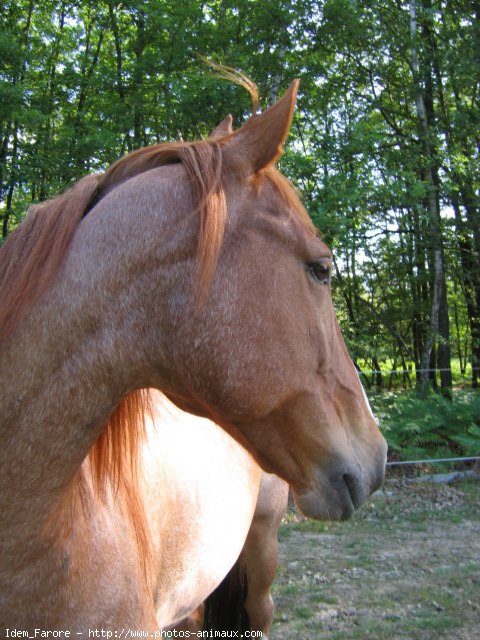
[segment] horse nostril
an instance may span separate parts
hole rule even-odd
[[[347,473],[344,473],[342,477],[346,485],[349,492],[352,503],[356,510],[363,502],[363,492],[360,481],[357,477]]]

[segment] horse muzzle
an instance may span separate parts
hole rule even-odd
[[[314,475],[314,482],[307,487],[296,490],[292,488],[295,502],[298,508],[305,516],[320,520],[346,520],[365,502],[370,495],[380,487],[384,480],[386,457],[386,444],[385,444],[374,463],[370,465],[368,471],[356,462],[350,464],[336,465],[327,470],[319,468]]]

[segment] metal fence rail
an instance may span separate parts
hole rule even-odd
[[[391,461],[387,462],[386,466],[402,466],[422,464],[448,463],[453,462],[469,462],[480,461],[480,456],[475,456],[471,457],[454,457],[450,458],[430,459],[421,460],[401,461]]]

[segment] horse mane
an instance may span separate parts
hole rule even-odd
[[[145,573],[150,550],[150,540],[143,502],[138,490],[139,457],[140,447],[146,436],[145,417],[153,414],[150,389],[137,389],[124,396],[110,417],[104,429],[92,447],[76,478],[76,487],[79,492],[82,505],[88,504],[89,486],[85,476],[90,475],[94,493],[104,500],[109,487],[123,499],[122,503],[137,540],[140,557]]]
[[[185,142],[163,143],[137,150],[118,160],[103,173],[84,177],[65,193],[48,201],[30,206],[25,219],[10,235],[0,250],[0,347],[12,336],[20,323],[53,282],[63,263],[75,232],[81,221],[107,193],[131,178],[154,168],[174,163],[181,164],[186,170],[199,218],[199,232],[197,250],[198,297],[202,303],[208,292],[222,244],[227,218],[227,208],[223,186],[222,163],[222,146],[232,135],[189,143]],[[138,459],[141,443],[145,434],[145,417],[151,409],[149,390],[141,389],[127,394],[120,402],[97,440],[90,450],[85,463],[79,473],[77,486],[84,502],[88,485],[84,475],[90,471],[94,490],[98,495],[105,496],[106,487],[110,486],[122,493],[127,514],[135,531],[140,552],[144,559],[148,556],[149,540],[144,509],[138,490]],[[271,165],[262,170],[256,178],[260,186],[264,177],[271,182],[289,206],[295,211],[306,228],[314,230],[312,223],[290,183]],[[256,89],[251,88],[253,104]]]
[[[83,178],[70,190],[52,200],[30,206],[24,220],[18,228],[10,234],[0,250],[0,297],[2,304],[0,311],[0,345],[12,334],[23,318],[46,290],[60,268],[74,233],[85,211],[98,189],[99,175],[90,175]]]

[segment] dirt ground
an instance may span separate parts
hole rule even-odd
[[[390,480],[350,521],[343,523],[318,523],[305,520],[294,512],[289,512],[280,530],[280,565],[273,594],[276,610],[270,640],[311,640],[325,638],[330,640],[381,639],[402,640],[480,640],[480,481],[471,481],[451,486]]]

